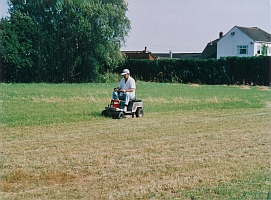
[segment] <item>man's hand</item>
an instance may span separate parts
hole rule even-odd
[[[114,88],[114,92],[116,92],[120,90],[120,88]]]

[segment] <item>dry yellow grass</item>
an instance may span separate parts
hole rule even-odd
[[[242,85],[237,87],[240,87],[240,89],[251,89],[251,87],[247,85]]]
[[[2,163],[1,168],[1,195],[3,199],[192,199],[190,194],[194,192],[199,199],[225,199],[212,189],[224,183],[234,184],[239,181],[245,182],[255,174],[269,170],[270,130],[270,117],[269,108],[263,109],[247,109],[216,111],[192,111],[180,113],[147,114],[142,118],[115,120],[107,118],[94,121],[66,124],[59,124],[30,127],[3,128],[1,136],[2,145],[1,150]],[[245,191],[258,186],[257,182],[243,186]],[[209,191],[198,193],[203,188],[209,188]],[[263,183],[268,188],[268,183]],[[261,192],[266,193],[267,190]]]
[[[270,91],[270,87],[264,86],[258,86],[258,90],[269,91]]]

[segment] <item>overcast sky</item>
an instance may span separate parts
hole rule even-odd
[[[271,34],[270,20],[271,16],[271,0],[126,0],[129,9],[127,15],[131,22],[131,29],[125,45],[121,50],[143,50],[145,46],[152,52],[169,52],[170,49],[173,52],[202,52],[207,43],[212,40],[217,39],[221,30],[225,35],[234,25],[248,27],[258,27]],[[0,0],[0,16],[6,16],[7,12],[6,0]]]

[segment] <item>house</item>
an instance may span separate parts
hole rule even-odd
[[[201,54],[199,58],[202,59],[217,58],[217,43],[219,39],[215,39],[217,40],[214,40],[208,43]]]
[[[126,55],[128,59],[147,59],[151,60],[164,59],[205,59],[214,58],[218,59],[221,57],[237,56],[241,57],[245,57],[261,55],[271,56],[271,34],[264,31],[257,27],[248,27],[234,26],[229,32],[223,35],[223,31],[219,33],[219,38],[209,42],[201,53],[172,53],[171,51],[168,53],[152,53],[147,50],[147,46],[144,51],[122,51],[122,53]]]
[[[261,55],[265,55],[270,56],[271,54],[271,35],[257,27],[249,27],[251,28],[246,27],[234,26],[230,31],[220,38],[217,42],[217,60],[221,57],[235,56],[244,57]]]
[[[219,40],[219,39],[223,37],[223,32],[220,32],[219,34],[219,38],[212,41],[207,44],[207,45],[201,54],[199,58],[202,59],[217,58],[217,43]]]
[[[127,58],[128,59],[142,59],[155,60],[156,58],[151,52],[147,50],[147,47],[144,47],[146,48],[142,51],[121,51],[121,53],[125,55]]]

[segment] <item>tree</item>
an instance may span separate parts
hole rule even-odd
[[[262,46],[262,54],[263,56],[267,56],[268,48],[268,46],[264,44]]]
[[[10,18],[1,19],[1,24],[3,27],[3,32],[9,31],[12,36],[13,40],[9,42],[4,36],[2,44],[5,50],[9,45],[14,49],[18,50],[19,47],[13,44],[21,44],[22,35],[9,27],[16,27],[16,23],[12,20],[15,16],[20,14],[26,18],[31,30],[28,26],[19,26],[21,32],[26,32],[30,29],[32,34],[27,34],[28,47],[33,52],[30,57],[31,66],[37,74],[34,81],[64,82],[87,81],[95,81],[99,75],[107,71],[111,71],[117,67],[124,59],[120,53],[120,48],[124,43],[130,29],[130,22],[125,15],[127,8],[127,4],[122,0],[40,0],[9,0],[9,8]],[[5,69],[16,68],[18,63],[25,58],[24,53],[16,62],[13,59],[7,60],[7,52],[3,50],[3,61]],[[23,19],[18,19],[18,24]]]
[[[21,80],[21,82],[27,82],[34,77],[35,71],[34,66],[34,62],[36,54],[33,41],[35,37],[35,25],[32,21],[30,17],[23,13],[18,12],[14,12],[12,16],[8,19],[6,18],[1,20],[1,28],[0,32],[1,44],[1,48],[2,58],[4,63],[4,67],[3,71],[4,75],[4,79],[8,79],[10,81],[14,81]]]

